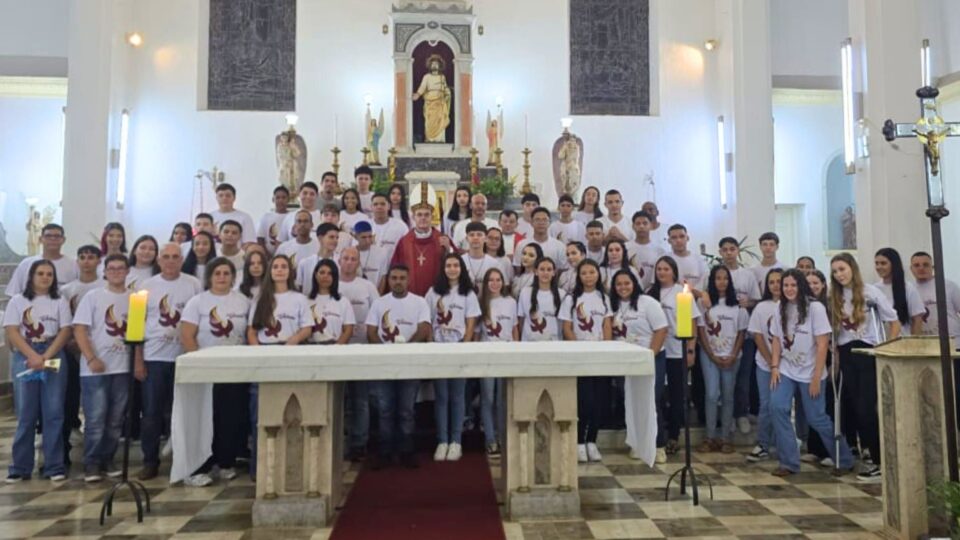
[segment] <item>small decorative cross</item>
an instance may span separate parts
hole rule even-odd
[[[423,265],[426,260],[425,256],[421,251],[418,255],[417,259],[419,266],[423,266]]]

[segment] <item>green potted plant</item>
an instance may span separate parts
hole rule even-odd
[[[744,268],[758,262],[762,259],[754,250],[754,246],[746,244],[748,236],[745,236],[738,241],[740,248],[739,261]],[[721,264],[722,260],[720,256],[707,251],[706,244],[700,243],[700,252],[708,266],[711,267]]]
[[[377,194],[388,195],[389,189],[392,184],[389,179],[389,176],[386,170],[381,169],[374,172],[370,190]]]
[[[488,201],[488,209],[493,210],[497,210],[502,209],[506,200],[513,195],[516,178],[516,175],[508,180],[502,176],[492,176],[481,180],[479,185],[476,191],[485,195]]]
[[[949,534],[952,539],[960,539],[960,483],[947,481],[933,483],[928,486],[928,503],[931,511],[929,527],[932,537],[936,535]]]

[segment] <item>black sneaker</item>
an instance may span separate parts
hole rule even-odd
[[[23,475],[17,474],[10,474],[5,478],[5,483],[10,484],[18,483],[25,480],[30,478]]]
[[[415,469],[419,467],[419,466],[416,454],[413,452],[401,454],[400,460],[402,465],[406,468],[411,469]]]
[[[87,483],[94,483],[102,481],[102,475],[99,466],[86,466],[84,474],[84,481]]]
[[[488,456],[498,456],[502,453],[499,444],[496,442],[492,442],[486,446],[486,452]]]
[[[154,479],[158,476],[158,466],[154,465],[144,465],[144,466],[138,475],[138,479],[142,481],[146,481]]]
[[[857,476],[858,481],[867,482],[879,481],[882,477],[882,473],[880,467],[876,465],[864,467],[861,471]]]
[[[768,450],[761,445],[757,444],[753,449],[746,457],[746,461],[755,463],[769,459],[769,454]]]

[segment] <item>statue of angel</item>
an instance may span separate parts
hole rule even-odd
[[[555,186],[558,194],[565,194],[574,195],[581,185],[581,175],[583,159],[583,144],[582,139],[565,129],[563,133],[553,146],[553,163]]]
[[[369,165],[380,166],[381,164],[379,157],[379,146],[384,130],[385,123],[384,118],[384,110],[381,108],[378,121],[373,118],[368,107],[366,114],[366,144],[369,151]]]
[[[496,117],[492,116],[489,109],[487,113],[486,128],[486,132],[488,140],[489,152],[488,166],[492,166],[496,164],[496,150],[499,149],[502,141],[504,124],[503,123],[503,114],[501,109]]]

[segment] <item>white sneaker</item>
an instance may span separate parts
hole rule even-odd
[[[236,471],[232,468],[221,468],[219,472],[219,477],[224,480],[231,480],[237,477]]]
[[[54,474],[49,477],[49,478],[52,482],[57,483],[63,482],[67,480],[67,476],[64,474]]]
[[[587,449],[585,444],[577,444],[578,462],[580,463],[584,463],[588,462],[588,458]]]
[[[828,456],[828,457],[823,458],[819,463],[822,467],[832,468],[835,464],[833,460]]]
[[[751,424],[749,420],[745,415],[736,419],[736,423],[740,433],[745,434],[749,434],[752,428]]]
[[[70,431],[69,441],[70,445],[75,447],[82,446],[83,436],[80,430],[75,428]]]
[[[433,457],[434,461],[444,461],[447,459],[448,449],[449,447],[447,443],[439,443],[436,449]]]
[[[446,454],[446,461],[458,461],[462,456],[462,446],[458,443],[454,442],[449,444]]]
[[[762,461],[769,459],[769,454],[768,450],[761,445],[757,444],[749,454],[744,458],[749,462],[754,463]]]
[[[171,457],[173,452],[172,448],[172,444],[170,439],[168,439],[164,445],[161,450],[161,457],[166,458]]]
[[[213,483],[213,479],[209,475],[204,473],[201,473],[190,476],[183,481],[184,485],[192,487],[205,487],[210,485]]]
[[[816,455],[810,453],[806,453],[800,456],[801,463],[802,462],[814,464],[820,460]]]
[[[667,457],[666,453],[665,448],[661,447],[656,448],[656,453],[655,464],[665,464],[667,461]]]
[[[592,462],[602,462],[602,456],[598,448],[595,443],[587,443],[586,448],[588,460]]]

